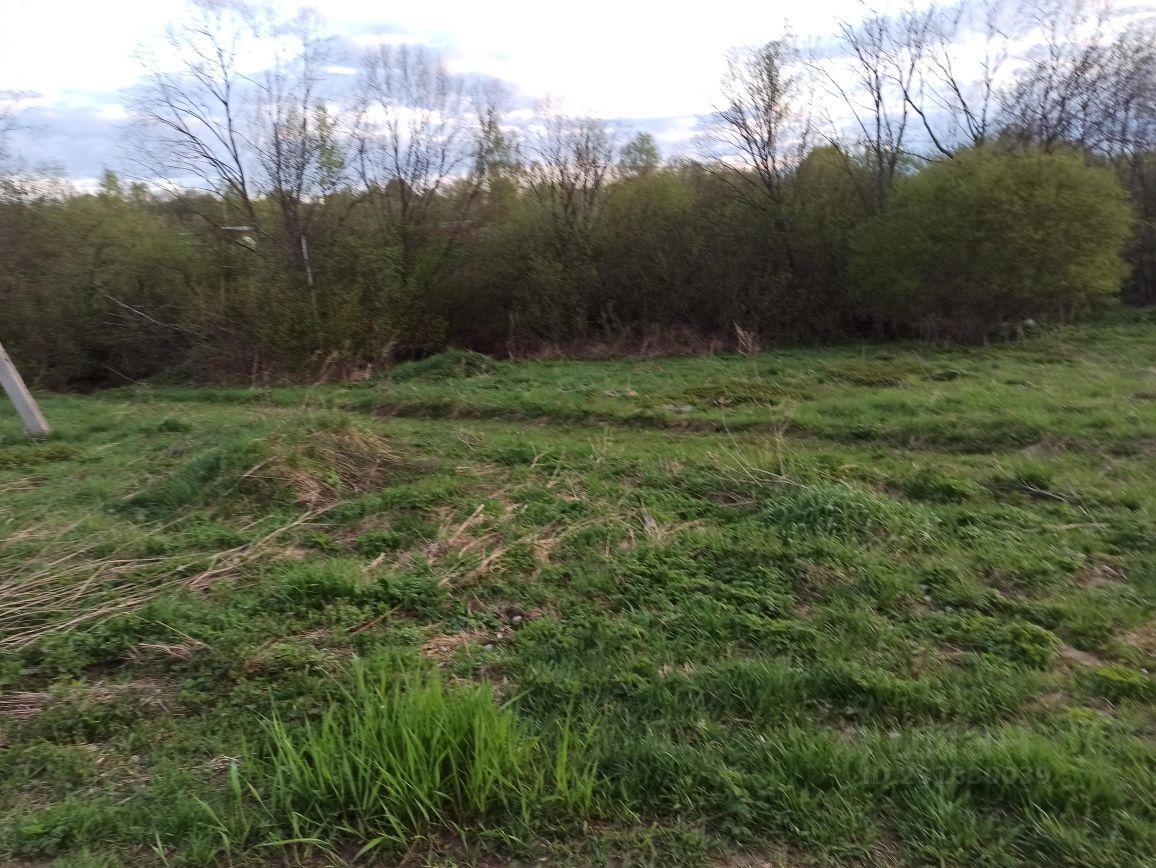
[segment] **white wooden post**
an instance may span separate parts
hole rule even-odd
[[[19,373],[1,343],[0,345],[0,383],[15,407],[29,435],[34,436],[43,436],[49,434],[51,430]]]

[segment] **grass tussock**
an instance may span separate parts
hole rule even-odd
[[[348,686],[342,689],[318,720],[292,725],[275,713],[265,724],[265,740],[239,793],[242,825],[265,834],[300,840],[328,840],[336,835],[359,843],[363,852],[381,845],[402,845],[416,836],[447,829],[461,829],[501,817],[524,817],[543,812],[584,816],[593,806],[598,777],[574,732],[567,730],[551,743],[533,734],[511,707],[497,704],[486,684],[447,685],[435,674],[404,674],[391,667],[359,662],[350,669]]]
[[[465,350],[452,349],[420,360],[402,363],[394,367],[389,374],[389,379],[394,382],[429,381],[475,377],[493,373],[497,366],[493,359],[483,354]]]
[[[826,375],[837,381],[861,387],[888,388],[900,386],[906,383],[909,376],[918,371],[918,367],[881,358],[879,359],[850,359],[829,365],[825,370]]]
[[[845,541],[862,541],[877,537],[910,537],[928,533],[931,527],[924,517],[888,497],[849,483],[840,481],[783,486],[780,495],[771,500],[761,511],[762,517],[769,523],[793,534],[819,534]]]
[[[211,504],[220,509],[245,508],[261,503],[315,509],[335,504],[341,498],[373,491],[419,466],[419,462],[381,434],[351,420],[327,417],[281,428],[257,440],[242,438],[197,453],[172,473],[158,479],[126,500],[126,507],[160,518],[187,508]]]
[[[343,420],[336,424],[313,430],[300,430],[275,434],[268,443],[268,459],[266,464],[248,472],[249,477],[269,483],[274,492],[288,489],[299,504],[311,508],[336,503],[339,499],[375,491],[404,474],[416,469],[419,462],[381,434],[366,427]]]

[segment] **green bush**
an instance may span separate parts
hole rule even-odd
[[[1092,166],[1076,155],[1030,151],[1007,153],[986,148],[960,151],[953,159],[936,162],[898,183],[888,212],[863,226],[854,239],[854,269],[864,311],[892,330],[936,337],[968,338],[1015,334],[1027,319],[1063,321],[1106,304],[1119,290],[1127,269],[1121,254],[1129,237],[1132,215],[1123,189],[1109,171]]]

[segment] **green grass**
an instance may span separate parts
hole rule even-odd
[[[279,831],[287,840],[327,848],[333,840],[363,841],[362,854],[389,844],[402,846],[432,830],[461,828],[496,816],[526,818],[540,813],[584,816],[593,806],[597,781],[593,769],[577,758],[575,736],[567,730],[546,751],[511,709],[496,704],[487,684],[447,688],[437,676],[418,676],[377,661],[353,665],[349,671],[350,687],[340,688],[321,717],[295,727],[275,713],[264,722],[264,732],[245,780],[234,765],[232,814],[215,817],[222,839],[238,845]]]
[[[361,862],[709,865],[745,858],[775,863],[1147,865],[1156,849],[1156,325],[1140,315],[994,347],[946,350],[914,345],[776,351],[758,356],[598,362],[488,362],[459,354],[402,367],[378,383],[269,390],[138,387],[86,397],[43,396],[55,436],[27,443],[10,414],[0,418],[0,855],[4,864],[310,865]]]

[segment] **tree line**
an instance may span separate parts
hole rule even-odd
[[[417,46],[379,46],[366,53],[355,75],[334,74],[334,44],[311,12],[280,22],[239,4],[205,3],[169,32],[165,66],[153,69],[128,106],[133,123],[124,170],[82,196],[22,163],[4,145],[19,117],[0,107],[0,336],[32,380],[53,387],[101,386],[163,375],[184,380],[267,381],[368,375],[393,361],[459,346],[499,355],[684,352],[763,341],[822,342],[867,338],[986,339],[1014,334],[1033,322],[1066,321],[1117,301],[1156,303],[1156,31],[1152,24],[1076,0],[1044,0],[1031,4],[977,3],[865,16],[812,45],[785,39],[730,55],[717,111],[704,120],[692,154],[665,159],[653,135],[542,104],[528,123],[512,123],[500,84],[449,72],[437,53]],[[266,60],[260,74],[245,68],[258,47]]]

